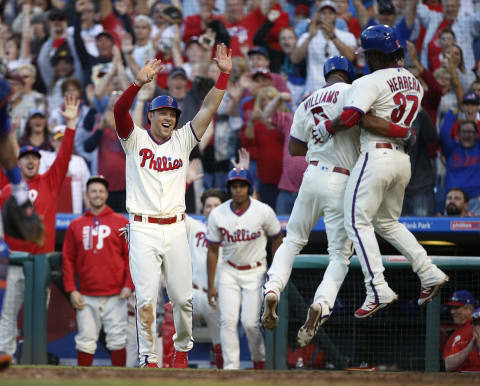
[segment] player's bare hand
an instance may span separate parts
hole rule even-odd
[[[230,72],[232,68],[232,50],[226,47],[225,43],[220,43],[222,44],[217,45],[215,58],[213,58],[221,72],[227,73],[231,73]]]
[[[152,60],[148,60],[137,75],[135,82],[137,85],[142,86],[147,83],[151,82],[155,77],[157,75],[163,70],[164,66],[160,60],[154,59]]]
[[[64,97],[64,111],[60,111],[61,115],[65,118],[68,127],[75,130],[75,122],[77,118],[79,109],[80,101],[76,96],[71,93],[66,93]],[[73,121],[73,127],[71,124]]]
[[[123,300],[128,298],[132,293],[131,289],[127,287],[123,287],[120,293],[119,297]]]
[[[187,167],[186,177],[186,181],[189,185],[190,184],[197,180],[201,178],[203,178],[204,174],[200,172],[200,168],[201,164],[200,159],[196,158],[191,161],[190,161],[188,169]]]
[[[70,294],[70,300],[73,307],[74,308],[78,310],[83,310],[83,309],[85,306],[83,298],[79,291],[72,291]]]
[[[234,168],[240,169],[244,169],[248,170],[249,168],[250,159],[250,155],[247,149],[242,147],[242,148],[238,150],[238,157],[239,161],[237,163],[234,158],[231,159],[232,165],[233,163]]]
[[[208,300],[209,304],[212,308],[216,309],[216,304],[218,296],[216,288],[212,287],[209,287],[208,292]]]

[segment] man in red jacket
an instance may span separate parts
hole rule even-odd
[[[65,111],[61,113],[65,118],[67,127],[64,139],[55,161],[47,172],[43,174],[38,174],[41,156],[39,150],[32,146],[21,147],[18,159],[18,164],[23,179],[28,185],[28,196],[39,216],[43,219],[45,228],[45,242],[42,246],[23,240],[18,239],[5,235],[5,240],[11,250],[28,252],[34,254],[53,252],[55,248],[55,223],[57,202],[62,183],[66,175],[72,151],[75,132],[75,127],[79,103],[71,94],[64,97]],[[24,296],[24,276],[22,267],[12,266],[8,269],[7,280],[7,288],[5,293],[0,321],[0,351],[13,355],[16,350],[16,325],[18,312],[23,302]],[[0,194],[0,208],[12,194],[16,194],[11,184],[4,187]]]
[[[92,176],[87,183],[87,197],[91,209],[82,216],[72,221],[66,233],[63,246],[63,279],[65,290],[69,294],[72,305],[77,311],[78,333],[75,338],[78,366],[91,366],[96,348],[100,330],[103,324],[106,335],[106,345],[111,353],[112,366],[126,366],[127,299],[134,289],[129,270],[128,246],[125,240],[120,234],[120,229],[125,228],[128,222],[125,216],[115,213],[106,203],[108,196],[108,181],[102,176]],[[78,289],[75,281],[78,276]]]

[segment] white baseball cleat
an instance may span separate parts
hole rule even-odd
[[[270,291],[264,296],[263,313],[261,319],[261,321],[265,328],[273,330],[278,326],[279,320],[277,313],[278,303],[278,297],[274,292]]]
[[[354,316],[357,318],[364,318],[372,316],[377,312],[382,309],[385,308],[393,303],[398,300],[398,295],[397,297],[396,293],[390,302],[380,303],[372,302],[367,299],[361,307],[355,311]]]
[[[303,326],[299,330],[297,336],[297,342],[300,347],[304,347],[310,343],[310,342],[316,334],[321,323],[320,322],[322,313],[322,309],[321,305],[317,303],[314,303],[310,305],[307,315],[307,318]]]
[[[430,302],[431,302],[434,297],[439,293],[442,286],[446,284],[449,280],[449,277],[445,275],[441,282],[433,286],[429,287],[423,287],[421,288],[421,292],[418,301],[418,305],[421,306],[425,305]]]

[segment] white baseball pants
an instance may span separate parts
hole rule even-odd
[[[76,349],[89,354],[94,354],[96,350],[99,335],[102,325],[103,325],[106,336],[106,348],[113,351],[122,349],[126,347],[127,335],[127,318],[128,314],[127,307],[127,299],[120,299],[120,295],[108,296],[90,296],[82,295],[85,306],[82,310],[76,310],[78,332],[75,337]]]
[[[240,347],[237,327],[239,318],[245,331],[251,356],[252,361],[265,361],[265,345],[260,323],[260,314],[262,302],[262,287],[264,282],[265,272],[265,266],[249,270],[238,270],[223,263],[220,270],[217,272],[218,278],[218,305],[220,313],[220,337],[224,362],[224,369],[229,370],[240,369]]]
[[[218,307],[215,309],[210,306],[208,300],[208,295],[201,289],[193,289],[193,318],[203,318],[206,322],[210,337],[213,345],[220,344],[220,316]]]
[[[192,276],[191,259],[184,220],[168,225],[163,225],[134,221],[131,214],[129,228],[130,268],[132,279],[135,286],[137,324],[140,366],[147,362],[158,363],[159,359],[156,352],[156,342],[157,338],[156,325],[156,307],[159,290],[161,273],[163,272],[165,279],[167,292],[173,306],[174,320],[176,333],[173,338],[175,349],[179,351],[189,351],[193,347],[192,330]]]
[[[345,186],[348,179],[347,175],[322,169],[322,165],[310,165],[305,171],[300,189],[287,225],[286,235],[276,253],[271,266],[268,270],[264,293],[272,291],[279,297],[290,277],[294,260],[307,243],[311,230],[323,215],[327,234],[328,244],[329,264],[314,297],[314,302],[322,304],[322,318],[328,317],[333,309],[336,298],[343,282],[348,272],[349,264],[349,259],[352,254],[352,243],[348,238],[344,228],[344,217],[343,198]]]
[[[374,302],[387,303],[392,300],[394,293],[388,286],[383,274],[384,269],[378,243],[375,235],[375,231],[407,258],[413,270],[419,277],[423,287],[429,287],[437,284],[444,279],[445,274],[432,263],[425,250],[407,228],[398,221],[401,213],[405,189],[410,179],[411,169],[409,156],[401,150],[382,148],[377,149],[373,143],[372,150],[361,154],[352,172],[345,191],[345,228],[349,237],[353,242],[364,273],[367,296],[367,300]]]
[[[17,321],[18,313],[24,301],[24,286],[25,279],[23,269],[21,266],[9,266],[7,274],[7,286],[3,301],[3,306],[1,311],[0,324],[0,351],[3,351],[11,355],[14,355],[16,351],[17,325]]]

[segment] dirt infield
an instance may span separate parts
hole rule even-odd
[[[252,371],[248,370],[238,371],[199,370],[190,369],[186,370],[162,369],[128,369],[100,367],[86,368],[46,366],[14,366],[0,373],[0,385],[58,385],[119,385],[141,383],[171,384],[199,382],[203,384],[210,384],[289,385],[298,383],[303,384],[356,385],[373,385],[377,384],[393,386],[400,385],[475,385],[480,384],[480,373],[461,374],[398,372],[367,372],[345,371]]]

